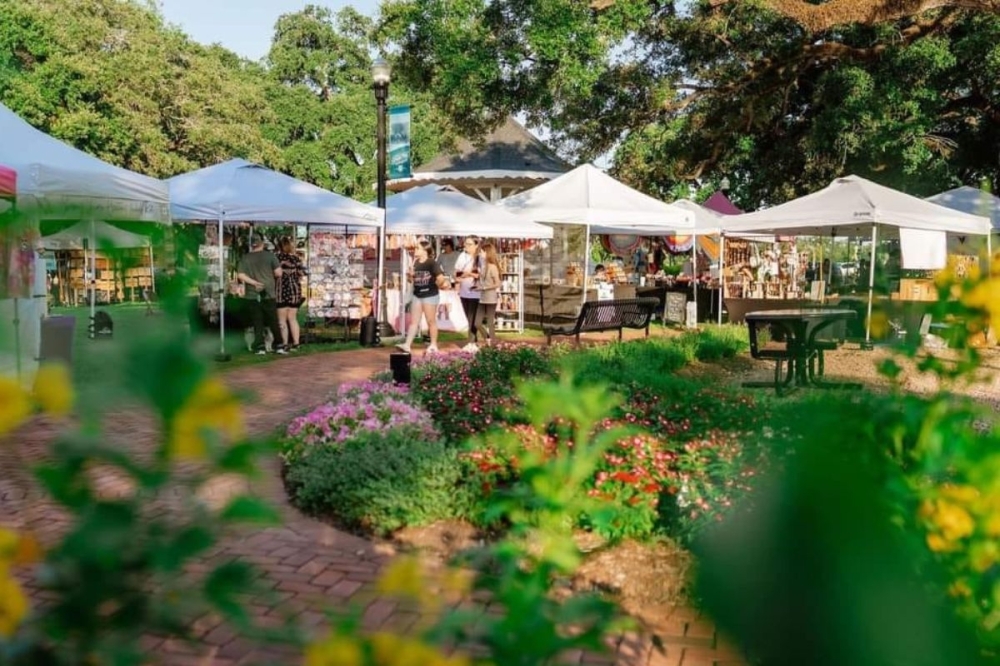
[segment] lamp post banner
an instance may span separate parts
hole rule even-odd
[[[411,174],[410,117],[410,106],[394,106],[389,109],[389,127],[388,150],[389,163],[388,170],[388,179],[410,178]]]

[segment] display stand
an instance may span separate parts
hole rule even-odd
[[[364,250],[368,238],[367,234],[354,234],[309,228],[309,235],[307,265],[308,271],[308,283],[306,293],[307,316],[310,320],[321,319],[327,322],[344,322],[344,341],[351,338],[351,321],[360,321],[365,315],[365,265]]]
[[[218,324],[220,319],[220,300],[225,292],[226,281],[220,266],[224,264],[228,266],[230,255],[230,249],[227,245],[221,249],[223,254],[221,263],[219,257],[220,247],[212,242],[198,247],[198,260],[205,279],[198,287],[198,308],[201,315],[206,317],[212,325]]]
[[[520,241],[512,239],[498,239],[497,244],[501,282],[496,313],[496,331],[501,332],[522,332],[524,328],[524,297],[523,293],[524,277],[523,273],[524,265],[523,249]]]

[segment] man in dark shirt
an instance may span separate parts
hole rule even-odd
[[[252,240],[251,251],[240,260],[237,277],[245,286],[244,298],[248,301],[254,329],[254,343],[253,348],[256,354],[261,355],[266,354],[264,335],[265,325],[271,331],[277,353],[286,354],[287,350],[280,346],[281,335],[277,316],[276,299],[276,281],[281,275],[280,263],[273,253],[265,250],[265,241],[263,237],[255,235]]]

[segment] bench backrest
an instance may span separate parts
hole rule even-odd
[[[634,298],[632,299],[618,299],[603,301],[588,301],[583,304],[578,320],[578,328],[582,331],[593,329],[603,329],[624,327],[635,328],[645,328],[649,323],[657,307],[659,301],[655,298]]]

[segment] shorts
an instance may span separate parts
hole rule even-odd
[[[276,307],[280,309],[290,308],[294,309],[298,309],[304,304],[304,299],[300,299],[296,302],[287,302],[277,301]]]
[[[436,294],[432,296],[422,297],[418,297],[414,296],[412,302],[423,305],[438,305],[440,302],[440,294]]]

